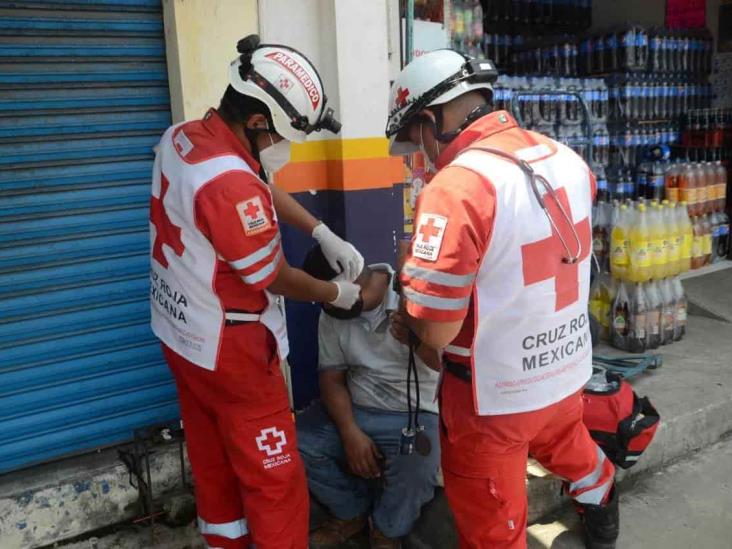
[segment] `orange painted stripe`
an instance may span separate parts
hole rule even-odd
[[[344,191],[389,188],[395,184],[404,182],[404,166],[402,157],[381,157],[377,158],[350,158],[334,160],[319,160],[304,162],[291,162],[275,175],[275,184],[288,192],[298,192],[332,190],[340,190]]]

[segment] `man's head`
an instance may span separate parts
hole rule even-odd
[[[371,311],[380,305],[383,301],[391,278],[389,273],[373,270],[366,266],[354,282],[361,287],[361,297],[351,310],[342,310],[327,304],[323,305],[324,312],[336,318],[343,319],[357,318],[363,311]],[[311,276],[320,280],[331,281],[340,274],[333,270],[322,251],[320,245],[316,245],[308,253],[303,263],[303,270]]]
[[[229,77],[230,83],[221,101],[219,112],[241,141],[261,162],[265,171],[274,172],[289,160],[289,142],[302,142],[310,133],[324,129],[338,133],[341,125],[334,117],[332,109],[326,108],[327,100],[322,82],[316,69],[305,56],[293,49],[282,45],[260,44],[258,35],[251,35],[239,41],[237,48],[240,55],[230,64]]]
[[[453,50],[437,50],[419,57],[404,68],[393,84],[390,97],[390,108],[386,134],[390,139],[390,153],[394,155],[407,154],[422,150],[431,161],[435,161],[441,152],[466,126],[491,111],[492,85],[498,74],[492,62],[467,57]]]

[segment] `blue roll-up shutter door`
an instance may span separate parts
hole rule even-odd
[[[176,390],[149,327],[148,218],[152,149],[171,120],[160,0],[0,0],[0,473],[66,455],[129,440],[135,428],[177,418]]]

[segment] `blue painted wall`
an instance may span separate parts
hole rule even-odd
[[[325,191],[314,193],[298,193],[293,196],[307,209],[330,226],[334,231],[354,244],[364,256],[366,263],[386,262],[394,265],[396,258],[396,242],[401,239],[403,232],[403,213],[402,184],[396,184],[392,188],[354,191]],[[288,301],[287,310],[291,352],[289,359],[291,367],[295,408],[301,409],[318,396],[317,365],[317,322],[321,305]],[[286,257],[292,266],[300,267],[307,252],[315,243],[311,238],[287,226],[283,226],[282,231]]]

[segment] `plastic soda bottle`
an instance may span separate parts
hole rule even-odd
[[[664,183],[665,185],[665,196],[670,202],[674,203],[679,201],[679,166],[673,164],[666,170]]]
[[[650,210],[649,235],[651,262],[651,278],[656,279],[664,278],[667,261],[664,246],[664,230],[662,212],[658,204],[653,203]]]
[[[704,255],[703,248],[703,226],[699,217],[695,217],[692,219],[693,231],[693,236],[691,256],[691,269],[694,270],[698,269],[703,266]]]
[[[629,238],[627,221],[628,221],[628,207],[624,204],[619,207],[617,221],[614,225],[611,234],[611,271],[614,276],[623,279],[627,278],[630,263],[629,252]]]
[[[701,215],[708,212],[707,207],[709,192],[709,175],[706,163],[696,163],[697,177],[698,184],[697,189],[697,215]]]
[[[649,252],[649,244],[650,236],[647,215],[647,209],[645,204],[639,203],[635,222],[629,231],[632,280],[636,282],[644,282],[650,279],[651,258]]]
[[[599,327],[599,336],[601,340],[608,341],[610,336],[610,316],[611,302],[608,276],[603,273],[599,273],[595,278],[590,291],[589,306],[589,312],[595,319]]]
[[[702,231],[702,240],[703,258],[702,265],[706,266],[711,264],[713,239],[712,232],[712,227],[708,215],[704,215],[701,217]]]
[[[647,299],[643,290],[643,285],[639,283],[634,285],[633,294],[630,305],[629,324],[627,339],[628,350],[635,353],[640,353],[646,351],[646,331],[648,307]]]
[[[730,236],[730,224],[728,215],[723,211],[718,214],[719,220],[719,236],[717,244],[717,257],[725,260],[729,252]]]
[[[658,286],[656,281],[651,281],[645,285],[645,289],[648,300],[647,329],[647,348],[651,349],[655,349],[659,347],[661,340],[661,322],[662,304],[660,294],[658,290]]]
[[[677,204],[669,203],[665,210],[667,215],[666,222],[669,233],[668,268],[667,270],[668,276],[677,276],[681,271],[681,256],[682,252],[681,247],[683,243],[683,237],[681,234],[681,228],[678,222],[678,212],[679,208]]]
[[[601,270],[606,270],[608,265],[609,246],[607,212],[607,205],[604,201],[599,201],[596,208],[596,213],[593,217],[593,251],[597,260],[600,265]]]
[[[674,292],[675,310],[674,337],[674,341],[679,341],[686,334],[687,316],[687,301],[681,280],[677,277],[672,280],[672,283]]]
[[[681,165],[679,180],[679,188],[680,200],[687,204],[688,211],[690,216],[696,215],[696,201],[697,197],[696,184],[696,174],[689,163]]]
[[[715,198],[716,196],[715,204],[715,208],[717,211],[721,211],[725,210],[726,206],[727,171],[724,165],[719,160],[715,164],[715,171],[716,189]]]
[[[611,342],[614,347],[623,350],[628,350],[628,341],[630,302],[625,282],[621,281],[613,304],[611,331]]]
[[[664,345],[673,342],[674,338],[675,312],[675,302],[673,289],[671,279],[666,278],[659,283],[660,290],[662,301],[661,326],[661,344]]]
[[[674,211],[668,200],[664,200],[662,204],[662,211],[664,231],[664,252],[666,260],[665,273],[665,277],[674,276],[677,267],[679,255],[676,245],[676,227]]]
[[[677,209],[677,224],[679,228],[679,236],[681,241],[680,273],[686,272],[690,270],[691,266],[693,251],[693,243],[694,235],[693,226],[690,220],[688,212],[688,205],[682,201]]]
[[[712,237],[711,248],[711,263],[716,263],[721,259],[718,255],[719,243],[719,238],[721,234],[721,215],[714,211],[709,217],[711,226],[711,233]]]

